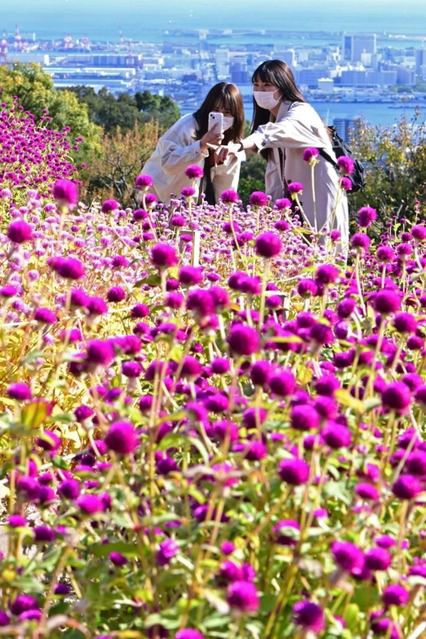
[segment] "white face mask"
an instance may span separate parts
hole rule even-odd
[[[232,116],[223,116],[223,129],[221,130],[225,131],[229,129],[233,126],[234,122],[234,117]]]
[[[276,91],[272,92],[257,91],[253,91],[253,95],[255,100],[259,107],[270,110],[274,108],[278,105],[281,100],[280,94],[277,99],[274,96],[278,89]]]

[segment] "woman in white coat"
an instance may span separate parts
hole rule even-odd
[[[304,187],[299,199],[305,215],[313,229],[329,231],[333,228],[341,233],[341,247],[348,244],[348,211],[346,194],[340,186],[340,176],[333,164],[319,154],[313,171],[314,183],[312,185],[312,169],[309,163],[302,158],[306,148],[324,149],[332,159],[336,160],[327,130],[319,115],[305,100],[297,88],[292,71],[283,61],[271,60],[263,63],[257,68],[252,77],[254,102],[253,133],[242,141],[240,149],[258,149],[267,160],[265,183],[266,193],[271,196],[273,201],[288,196],[288,184],[295,182],[301,183]]]
[[[205,193],[207,201],[211,204],[217,203],[222,192],[229,189],[237,190],[240,172],[241,162],[245,158],[245,154],[239,148],[244,126],[244,108],[241,93],[235,85],[221,82],[210,90],[199,109],[195,113],[183,116],[160,138],[154,153],[143,168],[142,173],[151,176],[154,182],[153,191],[165,205],[169,203],[171,197],[179,197],[184,187],[193,186],[194,181],[185,176],[185,169],[191,165],[198,165],[204,170],[204,177],[195,181],[198,194]],[[219,112],[223,114],[223,132],[217,124],[209,131],[209,112]]]

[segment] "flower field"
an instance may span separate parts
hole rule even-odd
[[[376,245],[368,237],[377,212],[367,205],[359,211],[359,231],[352,236],[348,262],[338,251],[339,236],[334,231],[319,246],[284,199],[271,206],[264,193],[254,193],[246,210],[235,192],[224,192],[220,205],[195,204],[191,185],[199,167],[188,169],[188,188],[166,208],[149,193],[150,176],[139,176],[140,208],[123,210],[114,200],[91,204],[78,202],[76,171],[69,159],[66,135],[35,126],[30,114],[3,106],[0,115],[0,342],[0,488],[4,550],[0,563],[0,636],[20,637],[156,639],[400,638],[418,639],[426,636],[426,444],[423,425],[426,406],[426,256],[426,224],[414,210],[415,224],[396,220]]]

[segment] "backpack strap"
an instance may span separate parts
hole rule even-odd
[[[333,165],[336,169],[336,170],[340,171],[340,168],[337,162],[335,162],[329,154],[323,149],[319,149],[319,154],[327,161]]]

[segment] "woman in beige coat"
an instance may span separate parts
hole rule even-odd
[[[312,184],[312,170],[310,164],[302,158],[306,148],[324,149],[332,159],[336,160],[326,128],[319,115],[305,100],[297,88],[292,71],[285,63],[278,60],[271,60],[263,63],[257,68],[253,75],[254,102],[253,133],[241,142],[241,150],[258,149],[267,160],[265,183],[266,193],[271,196],[273,201],[288,196],[288,184],[295,181],[303,184],[303,192],[299,198],[305,216],[313,229],[328,231],[336,229],[341,233],[341,248],[348,244],[348,211],[346,194],[340,186],[340,176],[333,164],[319,155],[313,172],[315,184]]]

